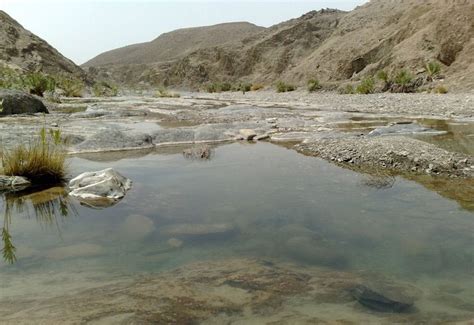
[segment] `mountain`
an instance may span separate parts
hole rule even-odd
[[[16,21],[3,11],[0,10],[0,63],[19,68],[25,71],[32,72],[36,72],[40,71],[51,74],[60,74],[73,75],[84,78],[86,73],[78,66],[62,55],[54,48],[42,39],[25,29]]]
[[[232,42],[213,42],[211,37],[197,46],[191,46],[186,37],[171,36],[179,31],[164,34],[145,46],[148,51],[143,51],[144,45],[136,45],[123,49],[126,55],[115,52],[114,59],[103,60],[105,53],[88,62],[85,66],[92,67],[95,72],[112,78],[122,83],[197,87],[203,83],[211,81],[232,81],[241,80],[270,84],[278,80],[283,80],[303,85],[312,77],[325,82],[338,83],[357,80],[373,75],[381,68],[391,73],[404,68],[414,73],[422,73],[426,63],[435,60],[442,64],[442,73],[448,86],[458,90],[474,90],[474,3],[470,0],[373,0],[347,13],[329,9],[310,12],[298,18],[264,29],[249,31],[244,37],[234,36]],[[212,26],[218,31],[223,25]],[[150,46],[156,42],[161,43],[156,46]]]
[[[380,69],[392,71],[404,68],[413,72],[421,71],[428,61],[436,60],[443,64],[443,73],[450,84],[456,84],[456,88],[474,89],[474,2],[467,0],[428,0],[424,1],[414,0],[373,0],[347,14],[341,21],[338,27],[325,43],[315,48],[312,54],[288,72],[287,77],[293,79],[298,76],[320,76],[324,80],[345,80],[365,75],[373,75]]]
[[[84,64],[83,67],[96,66],[100,66],[116,64],[129,64],[148,63],[163,62],[177,59],[197,50],[218,45],[230,44],[252,35],[264,29],[264,28],[245,22],[235,22],[203,27],[181,29],[161,35],[151,42],[136,44],[109,51],[99,55]]]

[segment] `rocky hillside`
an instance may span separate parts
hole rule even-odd
[[[22,27],[22,26],[7,14],[0,10],[0,64],[11,66],[25,71],[34,72],[40,71],[51,74],[72,74],[78,77],[85,78],[85,72],[70,60],[66,58],[45,41]]]
[[[264,29],[264,28],[245,22],[235,22],[203,27],[181,29],[171,32],[163,34],[151,42],[136,44],[109,51],[99,55],[83,65],[85,67],[93,66],[114,65],[163,62],[183,57],[197,50],[214,46],[230,44],[237,42],[244,38],[255,34]]]
[[[447,83],[458,89],[473,90],[474,84],[474,2],[467,0],[373,0],[347,14],[341,21],[338,27],[327,41],[315,49],[307,59],[300,62],[297,67],[288,70],[285,76],[294,80],[299,76],[319,76],[324,80],[339,80],[356,79],[362,75],[372,75],[378,70],[383,68],[389,71],[405,68],[415,73],[422,72],[426,62],[436,60],[443,64],[443,70]]]
[[[158,84],[194,87],[209,81],[224,81],[243,80],[269,84],[281,79],[302,85],[310,78],[317,78],[322,81],[340,83],[357,80],[367,75],[374,75],[380,68],[392,72],[403,68],[409,70],[414,74],[422,72],[427,61],[436,60],[441,63],[446,85],[454,91],[474,90],[474,3],[469,0],[373,0],[349,13],[333,10],[314,11],[292,20],[256,32],[251,36],[229,43],[210,42],[196,48],[180,47],[178,52],[173,52],[173,43],[166,47],[166,54],[162,54],[158,46],[146,54],[157,59],[152,61],[142,56],[136,62],[129,55],[133,55],[134,46],[128,48],[127,55],[116,64],[104,64],[100,56],[87,64],[96,71],[124,83]],[[172,53],[187,53],[180,56]]]

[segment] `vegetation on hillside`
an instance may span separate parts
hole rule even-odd
[[[162,87],[158,89],[155,95],[155,97],[164,98],[179,98],[180,96],[180,94],[178,93],[168,91],[166,88]]]
[[[310,92],[314,92],[318,90],[322,89],[322,87],[319,81],[320,80],[314,79],[310,79],[308,82],[308,91]]]
[[[290,92],[296,90],[296,86],[292,85],[293,84],[288,84],[282,81],[278,81],[276,85],[276,91],[279,93],[286,92]]]
[[[99,81],[94,84],[92,90],[94,96],[99,97],[114,97],[118,95],[118,88],[117,86],[106,81]]]

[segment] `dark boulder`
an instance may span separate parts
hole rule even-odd
[[[404,312],[409,312],[414,307],[414,298],[402,292],[404,290],[397,290],[393,288],[374,289],[364,285],[358,285],[350,290],[351,295],[362,305],[372,310],[380,312],[395,312],[399,313]]]
[[[14,90],[0,89],[0,116],[3,116],[15,114],[26,114],[45,113],[49,113],[46,107],[41,100],[29,94],[20,91]]]

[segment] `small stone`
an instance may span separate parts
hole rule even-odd
[[[242,129],[238,132],[244,137],[244,139],[249,141],[254,139],[257,135],[257,134],[254,130],[250,129]]]

